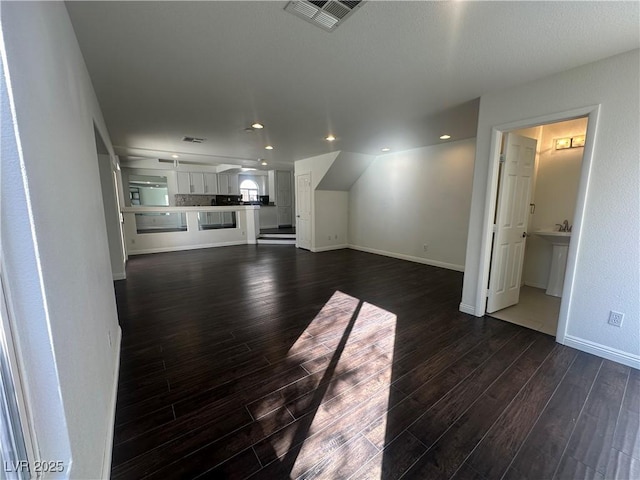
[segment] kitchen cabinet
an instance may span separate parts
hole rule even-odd
[[[204,178],[202,173],[189,173],[191,182],[191,193],[196,194],[205,194],[204,185]]]
[[[239,186],[239,182],[238,175],[218,174],[218,193],[221,194],[240,195]]]
[[[180,194],[214,194],[218,193],[217,176],[215,173],[187,172],[177,172],[177,192]]]
[[[203,173],[204,183],[204,194],[218,194],[218,186],[217,175],[214,173]]]
[[[239,179],[237,174],[235,175],[229,175],[229,194],[233,194],[236,195],[240,194],[239,185]]]
[[[218,193],[221,194],[230,194],[229,189],[229,176],[224,174],[219,174],[218,177]]]
[[[177,193],[182,194],[187,194],[191,193],[191,183],[190,176],[189,172],[177,172]]]

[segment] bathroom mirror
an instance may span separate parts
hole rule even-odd
[[[132,206],[169,206],[169,202],[167,182],[167,176],[137,175],[129,175],[129,197]]]

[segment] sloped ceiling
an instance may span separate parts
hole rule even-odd
[[[369,155],[350,152],[340,152],[326,173],[317,186],[316,190],[349,191],[351,187],[367,168],[376,157],[373,155]]]
[[[265,158],[270,164],[267,168],[291,166],[293,161],[337,150],[376,155],[385,146],[397,151],[438,143],[440,133],[451,133],[453,142],[475,132],[475,118],[469,116],[466,122],[438,123],[448,112],[491,91],[506,88],[639,47],[639,2],[485,2],[439,1],[402,2],[368,1],[333,33],[326,32],[283,10],[287,1],[241,2],[111,2],[71,1],[67,7],[116,151],[121,155],[160,158],[176,154],[189,161],[257,166],[257,158]],[[246,134],[243,130],[257,120],[265,125],[265,129]],[[180,141],[184,135],[206,138],[206,143],[193,144]],[[323,139],[330,132],[338,138],[332,145]]]

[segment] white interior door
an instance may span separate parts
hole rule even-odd
[[[298,248],[311,249],[311,187],[310,174],[303,174],[296,177],[296,196],[297,200],[296,205],[297,209],[296,216],[296,236]]]
[[[491,266],[487,307],[488,314],[518,303],[519,297],[529,212],[529,207],[532,191],[536,149],[536,140],[510,133],[505,136],[504,162],[501,168]]]

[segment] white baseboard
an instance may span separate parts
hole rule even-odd
[[[361,251],[390,257],[414,262],[461,272],[464,272],[464,265],[460,265],[424,258],[407,255],[403,254],[381,250],[350,244],[348,248]]]
[[[155,253],[162,253],[176,251],[181,251],[199,249],[219,247],[227,246],[242,245],[248,244],[248,241],[239,240],[241,241],[220,242],[218,243],[204,244],[185,246],[162,247],[156,248],[144,249],[133,251],[128,251],[129,255],[135,255]]]
[[[274,224],[272,225],[260,225],[260,229],[277,229],[278,227],[278,225]]]
[[[469,305],[464,303],[460,303],[459,307],[459,311],[462,311],[460,312],[480,317],[483,315],[476,315],[475,307],[473,305]]]
[[[594,355],[619,363],[623,364],[636,369],[640,369],[640,356],[621,351],[601,344],[576,337],[567,334],[564,338],[563,344]]]
[[[115,422],[116,405],[118,388],[119,374],[120,358],[122,335],[122,329],[118,326],[117,336],[115,340],[115,349],[116,353],[115,360],[115,366],[113,378],[112,393],[109,406],[109,411],[107,417],[108,427],[104,449],[103,461],[102,472],[103,470],[102,478],[106,479],[111,478],[111,470],[112,456]]]
[[[525,282],[524,285],[531,287],[545,290],[547,289],[547,285],[545,284],[540,284],[533,282]]]
[[[340,244],[342,245],[334,245],[315,248],[312,248],[311,251],[315,253],[323,252],[328,251],[349,248],[349,245],[345,244]]]

